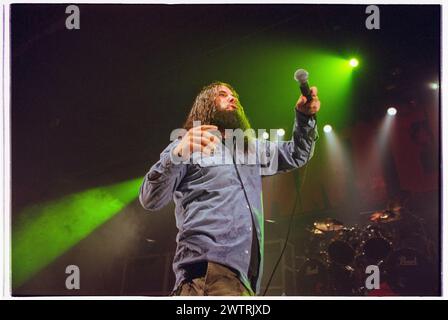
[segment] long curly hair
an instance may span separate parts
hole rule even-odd
[[[216,81],[203,87],[199,93],[196,97],[194,101],[190,112],[184,124],[184,129],[188,130],[193,127],[193,121],[200,121],[202,125],[206,125],[211,124],[214,113],[216,109],[215,100],[218,94],[218,86],[226,86],[231,90],[233,94],[239,101],[239,97],[237,93],[233,87],[229,84],[220,81]]]

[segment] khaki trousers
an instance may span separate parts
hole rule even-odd
[[[227,267],[217,263],[211,262],[207,262],[205,275],[184,281],[172,294],[176,296],[253,296],[254,294],[245,287],[239,279],[237,273]]]

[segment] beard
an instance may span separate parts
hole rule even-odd
[[[253,130],[245,131],[251,128],[249,121],[243,109],[240,105],[236,110],[228,111],[230,110],[215,110],[215,111],[212,117],[211,124],[217,126],[219,131],[222,133],[223,142],[229,139],[233,140],[232,145],[235,145],[231,148],[237,147],[237,144],[240,150],[244,150],[245,155],[249,150],[249,142],[254,141]],[[236,130],[241,129],[244,135],[242,141],[239,139],[237,143],[233,138],[234,136],[233,134],[228,138],[225,132],[226,129]]]
[[[243,108],[241,106],[235,110],[230,111],[228,110],[215,110],[212,117],[211,124],[217,126],[220,131],[224,131],[226,129],[241,129],[243,132],[251,128],[249,121],[244,112]]]

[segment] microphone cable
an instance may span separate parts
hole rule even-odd
[[[299,185],[299,187],[296,193],[293,209],[290,215],[289,223],[287,232],[284,244],[279,257],[275,265],[267,284],[265,289],[262,295],[265,296],[268,290],[274,275],[282,258],[286,248],[289,238],[294,215],[296,210],[297,205],[299,196],[299,192],[300,192],[303,186],[305,180],[308,167],[308,163],[310,159],[311,154],[311,150],[310,148],[310,152],[308,155],[305,168],[304,170],[302,182]],[[313,131],[315,131],[316,130],[317,120],[316,116],[314,116],[315,124],[314,122]],[[315,143],[316,140],[315,140],[311,143]]]

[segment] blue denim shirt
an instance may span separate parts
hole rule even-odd
[[[311,158],[318,135],[315,118],[296,112],[292,141],[263,142],[258,146],[257,152],[264,148],[270,151],[263,150],[275,161],[263,162],[259,161],[255,164],[236,164],[242,183],[241,183],[233,162],[225,163],[215,160],[223,155],[218,152],[213,156],[201,158],[196,163],[184,164],[177,164],[172,160],[171,151],[180,141],[175,139],[161,154],[159,161],[153,165],[145,177],[140,190],[139,200],[146,210],[158,210],[174,199],[176,224],[178,229],[177,240],[177,247],[173,263],[176,279],[174,290],[180,285],[185,278],[182,266],[195,262],[210,261],[226,265],[238,271],[240,279],[249,291],[259,294],[263,267],[264,220],[263,215],[262,184],[262,176],[271,175],[301,167]],[[260,262],[256,288],[251,288],[248,273],[253,235],[252,229],[254,225],[259,243]],[[244,192],[243,186],[248,198],[247,202]]]

